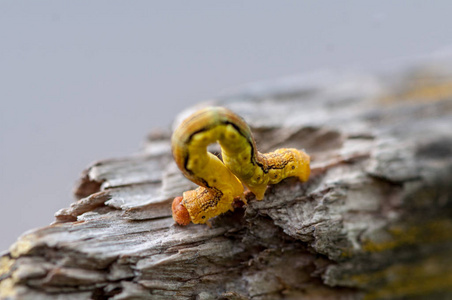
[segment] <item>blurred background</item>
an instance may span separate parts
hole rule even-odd
[[[359,1],[300,2],[281,5],[280,1],[118,1],[42,1],[1,1],[0,9],[0,250],[6,250],[23,231],[51,223],[55,212],[73,202],[72,188],[81,171],[93,161],[137,152],[151,128],[169,126],[176,114],[188,106],[214,97],[225,89],[250,82],[307,73],[327,69],[354,69],[372,71],[422,57],[449,52],[452,44],[452,3],[448,1],[376,1],[372,3]]]

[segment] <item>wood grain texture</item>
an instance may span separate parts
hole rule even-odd
[[[249,200],[249,206],[213,219],[212,228],[191,224],[185,227],[175,226],[171,216],[171,199],[196,186],[182,176],[171,157],[169,130],[151,134],[146,147],[141,154],[98,162],[85,171],[75,193],[82,198],[56,213],[56,223],[27,232],[0,259],[0,294],[3,298],[32,299],[216,299],[354,299],[402,298],[437,299],[452,297],[452,75],[451,68],[433,68],[427,65],[385,74],[332,74],[252,85],[222,96],[212,104],[225,106],[243,116],[253,130],[259,150],[266,152],[282,147],[304,148],[312,157],[313,176],[306,184],[290,178],[270,188],[262,201]],[[182,113],[175,122],[180,121],[197,107]]]

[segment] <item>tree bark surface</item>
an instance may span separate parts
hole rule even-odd
[[[214,218],[211,227],[200,225],[176,226],[171,216],[171,199],[196,186],[182,176],[171,157],[170,130],[153,130],[140,154],[96,162],[83,173],[75,191],[77,201],[56,213],[56,220],[52,225],[27,232],[0,258],[0,294],[2,298],[35,299],[309,299],[451,298],[452,292],[452,68],[427,65],[373,75],[350,73],[321,73],[310,76],[249,85],[222,95],[216,100],[182,112],[176,119],[176,124],[194,110],[206,105],[225,106],[243,117],[251,126],[260,152],[267,152],[284,146],[304,149],[312,156],[312,177],[304,184],[290,178],[269,188],[263,201],[250,200],[247,206]]]

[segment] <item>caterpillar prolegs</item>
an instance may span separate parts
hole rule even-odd
[[[175,161],[180,169],[187,178],[200,186],[195,190],[183,192],[183,197],[175,197],[172,206],[174,220],[181,225],[186,225],[190,223],[204,223],[211,218],[233,209],[234,198],[242,197],[245,185],[259,200],[263,199],[268,184],[275,184],[288,177],[297,177],[302,181],[307,181],[310,173],[310,158],[305,152],[291,148],[283,148],[267,154],[262,154],[257,151],[255,142],[250,129],[243,119],[231,111],[221,107],[209,107],[196,112],[183,121],[173,134],[172,139],[172,151]],[[222,162],[218,157],[207,151],[208,145],[219,141],[222,153]]]

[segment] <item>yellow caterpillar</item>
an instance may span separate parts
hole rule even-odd
[[[175,161],[180,169],[187,178],[200,186],[195,190],[185,191],[182,197],[175,197],[172,206],[174,220],[181,225],[186,225],[190,223],[204,223],[209,219],[232,209],[234,198],[242,197],[244,191],[243,184],[255,195],[257,200],[262,200],[268,184],[275,184],[288,177],[294,176],[303,181],[307,181],[310,173],[310,158],[305,152],[294,149],[283,148],[267,154],[262,154],[257,151],[254,139],[249,127],[241,117],[222,107],[209,107],[196,112],[183,121],[173,134],[172,139],[172,151]],[[207,151],[208,145],[218,141],[221,147],[223,162],[216,156]]]

